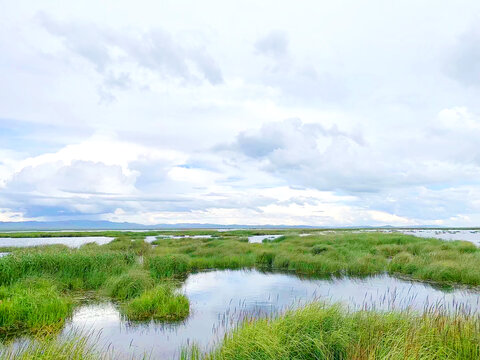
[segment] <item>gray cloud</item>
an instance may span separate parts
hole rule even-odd
[[[347,97],[348,93],[345,83],[341,77],[327,71],[319,71],[313,63],[295,61],[295,56],[289,53],[288,44],[288,40],[285,33],[278,31],[273,31],[255,42],[254,47],[257,54],[266,56],[272,61],[262,72],[261,78],[264,83],[270,86],[280,89],[286,98],[293,102],[309,102],[313,101],[330,102],[341,102]]]
[[[256,165],[273,174],[284,179],[291,185],[311,187],[321,190],[349,192],[357,194],[366,193],[379,193],[397,188],[405,189],[414,186],[434,186],[438,184],[448,184],[452,186],[461,184],[467,179],[473,181],[480,172],[478,165],[472,162],[463,164],[448,154],[453,154],[449,148],[438,150],[442,147],[437,138],[429,138],[410,139],[410,151],[396,152],[397,143],[402,142],[402,138],[393,135],[391,142],[367,142],[361,133],[342,131],[335,127],[327,128],[318,123],[307,124],[298,119],[264,124],[258,131],[243,132],[238,135],[234,143],[219,148],[220,151],[237,152],[255,161]],[[471,149],[476,140],[464,136],[463,141],[470,144],[462,150]],[[428,148],[430,144],[433,151],[419,155],[420,149]],[[443,137],[443,142],[451,142],[452,132]],[[453,136],[454,142],[460,139]]]
[[[255,49],[257,53],[268,56],[278,59],[287,55],[288,53],[288,41],[287,37],[285,33],[280,31],[273,31],[261,38],[255,43]]]
[[[117,89],[125,89],[131,86],[132,82],[131,74],[125,71],[115,74],[113,69],[118,65],[132,64],[141,68],[148,69],[165,78],[176,78],[191,84],[199,84],[205,80],[214,86],[223,83],[223,77],[220,67],[203,46],[185,46],[168,32],[158,28],[139,33],[132,33],[100,27],[92,23],[78,22],[61,22],[53,19],[45,13],[38,13],[37,18],[45,29],[52,35],[62,38],[66,48],[72,53],[83,58],[92,64],[98,72],[105,77],[100,91],[103,99],[108,101],[113,99],[112,90]],[[120,54],[114,54],[119,50]]]
[[[362,3],[309,1],[279,7],[273,0],[254,10],[247,3],[233,8],[235,15],[250,22],[231,21],[232,8],[219,1],[187,11],[180,2],[164,3],[142,0],[135,6],[117,1],[114,12],[93,0],[84,0],[81,6],[56,6],[52,3],[29,1],[2,7],[0,49],[0,219],[27,217],[91,217],[140,222],[182,221],[240,223],[380,224],[451,223],[459,225],[480,223],[480,116],[478,69],[479,59],[478,1],[467,0],[460,6],[452,2],[436,2],[427,7],[409,0],[392,10],[379,0]],[[382,17],[373,16],[382,8]]]
[[[476,23],[469,31],[459,36],[450,56],[450,60],[447,66],[447,70],[450,76],[457,80],[461,83],[470,86],[480,86],[480,26]]]

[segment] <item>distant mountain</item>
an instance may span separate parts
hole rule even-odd
[[[299,225],[295,226],[275,225],[240,225],[236,224],[232,225],[207,224],[189,223],[167,224],[146,225],[142,224],[123,222],[98,221],[94,220],[73,220],[69,221],[57,221],[47,222],[35,221],[13,222],[0,222],[0,231],[9,231],[72,230],[149,230],[172,229],[265,229],[287,229],[285,228],[311,229],[315,228],[320,229],[381,229],[395,229],[397,228],[389,225],[376,227],[370,226],[353,226],[343,227],[313,226]],[[425,225],[423,226],[418,226],[404,227],[409,229],[418,228],[442,228],[437,226]]]
[[[262,225],[258,226],[238,225],[201,224],[195,223],[162,224],[150,225],[137,224],[135,223],[86,220],[73,220],[71,221],[59,221],[45,222],[35,221],[13,222],[0,222],[0,231],[23,231],[46,230],[145,230],[168,229],[229,229],[252,228],[264,228],[268,229],[289,228],[314,228],[310,226],[282,226]]]

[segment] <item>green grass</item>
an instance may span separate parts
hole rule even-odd
[[[177,321],[185,319],[189,314],[189,302],[186,296],[176,293],[172,286],[166,284],[156,286],[153,290],[148,290],[138,297],[125,304],[122,309],[125,316],[130,320],[139,321],[151,319],[162,321]]]
[[[59,339],[53,336],[44,338],[34,341],[25,343],[20,346],[8,346],[0,349],[0,359],[5,360],[95,360],[108,360],[117,358],[110,352],[103,352],[99,350],[91,344],[97,339],[91,339],[91,336],[84,336],[72,334],[65,339]]]
[[[12,284],[26,276],[52,276],[62,283],[65,288],[78,290],[79,289],[96,289],[100,287],[110,275],[119,274],[123,272],[135,262],[135,254],[127,253],[100,251],[64,250],[57,250],[53,251],[49,250],[42,251],[38,250],[25,250],[22,252],[17,252],[0,259],[0,285],[7,285]]]
[[[421,316],[406,312],[398,312],[382,313],[365,311],[352,313],[338,306],[328,306],[320,304],[312,304],[304,308],[288,312],[281,318],[257,320],[244,323],[226,337],[217,349],[203,358],[214,360],[252,360],[323,359],[327,360],[356,359],[388,359],[392,360],[415,359],[427,360],[442,359],[478,359],[480,355],[480,322],[478,318],[457,316],[449,317],[436,312]],[[184,352],[184,358],[200,358],[198,349],[192,349],[193,357]]]
[[[73,308],[73,304],[71,299],[61,294],[55,282],[46,278],[27,278],[10,287],[0,286],[0,337],[4,338],[21,331],[28,330],[32,332],[36,332],[47,329],[59,328],[71,313]]]
[[[118,300],[128,300],[141,295],[144,291],[153,287],[154,281],[148,272],[140,269],[131,269],[129,272],[113,277],[106,282],[105,289],[108,296]]]
[[[413,279],[449,284],[459,284],[471,286],[480,286],[480,250],[471,243],[460,241],[447,241],[420,238],[399,233],[383,233],[379,232],[359,233],[344,231],[331,232],[310,230],[311,236],[301,238],[295,230],[281,231],[244,231],[221,232],[219,237],[211,239],[161,239],[154,242],[156,246],[147,255],[153,257],[157,256],[164,257],[164,265],[155,265],[157,270],[149,269],[158,276],[162,277],[204,269],[221,269],[256,268],[295,272],[299,274],[318,276],[368,276],[387,272],[393,275],[407,276]],[[272,233],[283,234],[279,239],[260,244],[250,244],[243,241],[246,236]],[[177,263],[168,259],[178,259]]]
[[[310,230],[247,230],[219,232],[213,230],[155,231],[146,233],[126,232],[48,233],[47,236],[112,236],[116,239],[107,245],[87,244],[78,249],[70,249],[62,245],[44,246],[26,249],[10,248],[12,254],[0,259],[0,336],[6,337],[15,332],[49,332],[60,327],[71,312],[74,305],[71,299],[78,291],[94,291],[97,296],[107,296],[118,302],[123,314],[130,320],[146,320],[175,321],[183,319],[189,315],[188,299],[177,293],[169,283],[171,278],[182,279],[191,272],[212,269],[256,268],[271,271],[287,271],[309,276],[329,277],[336,276],[366,276],[384,273],[447,285],[480,286],[480,250],[469,242],[419,238],[398,233],[356,233],[349,231],[322,231]],[[392,313],[384,314],[365,312],[353,314],[337,307],[321,307],[315,305],[272,321],[261,320],[243,325],[226,339],[218,351],[208,355],[213,359],[241,359],[232,355],[236,350],[247,359],[305,359],[309,358],[340,359],[417,359],[452,358],[466,359],[479,354],[472,343],[477,340],[480,325],[476,316],[453,318],[432,314],[419,317],[405,313]],[[248,235],[282,234],[280,238],[260,244],[248,244]],[[180,239],[160,238],[153,243],[155,248],[143,241],[144,236],[169,235],[187,235]],[[44,237],[45,233],[9,234],[10,237]],[[213,235],[210,239],[194,239],[192,235]],[[300,319],[308,315],[313,319],[310,325]],[[55,355],[57,343],[48,344]],[[306,237],[298,237],[301,232],[311,233]],[[244,343],[244,349],[234,347]],[[257,340],[248,334],[256,334]]]
[[[148,258],[146,265],[149,269],[152,275],[157,278],[165,278],[180,275],[186,274],[189,269],[190,265],[189,266],[190,260],[188,256],[181,254],[176,254],[174,255],[156,256]]]

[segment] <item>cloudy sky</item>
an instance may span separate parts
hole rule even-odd
[[[480,6],[479,0],[349,1],[101,1],[0,1],[0,221],[90,219],[145,223],[302,224],[327,226],[432,224],[450,226],[480,225]]]

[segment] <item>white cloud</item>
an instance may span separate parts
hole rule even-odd
[[[480,220],[480,131],[477,40],[480,3],[468,0],[461,4],[406,1],[393,7],[379,0],[363,2],[306,2],[301,5],[271,1],[232,4],[214,0],[198,3],[139,1],[134,5],[118,2],[113,13],[107,6],[90,1],[59,7],[50,2],[12,2],[3,5],[0,20],[0,198],[3,218],[98,218],[144,222],[190,222],[343,225],[474,224]]]

